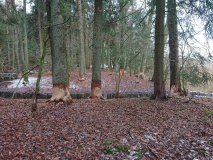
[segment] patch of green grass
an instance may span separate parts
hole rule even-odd
[[[113,155],[117,153],[117,151],[110,148],[107,148],[103,151],[107,154],[109,154]]]
[[[146,150],[142,150],[140,149],[135,151],[135,155],[139,156],[138,157],[138,159],[142,159],[144,155],[147,151]]]
[[[121,144],[117,144],[115,141],[111,140],[105,140],[107,141],[103,141],[105,142],[103,143],[105,147],[104,152],[107,154],[111,154],[113,155],[117,153],[123,152],[124,153],[129,151],[127,150],[131,147],[130,146]]]
[[[213,121],[213,111],[211,110],[205,109],[204,112],[204,114],[201,118],[202,121],[204,122],[209,121]]]
[[[198,148],[194,150],[197,151],[199,155],[205,156],[206,152],[207,151],[203,148]]]
[[[213,140],[212,138],[209,142],[210,145],[213,146]]]
[[[127,152],[130,147],[131,146],[118,144],[116,146],[115,144],[115,149],[119,152]]]
[[[105,147],[104,151],[106,154],[110,154],[114,155],[116,152],[113,148],[113,146],[115,142],[116,141],[110,140],[105,140],[107,141],[103,141],[105,142],[103,143]]]
[[[103,144],[106,146],[109,146],[114,144],[116,142],[113,140],[105,140]]]

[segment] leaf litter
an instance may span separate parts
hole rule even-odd
[[[74,100],[74,103],[66,107],[49,103],[41,99],[38,100],[38,111],[32,115],[31,110],[32,100],[22,99],[10,99],[0,98],[0,159],[45,159],[49,160],[70,159],[99,159],[106,160],[110,159],[131,160],[141,159],[160,160],[188,159],[197,160],[213,160],[213,124],[211,111],[213,111],[213,100],[206,98],[194,98],[188,102],[188,97],[183,98],[174,98],[164,101],[158,101],[147,98],[130,98],[102,100],[88,99]]]

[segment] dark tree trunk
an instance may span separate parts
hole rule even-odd
[[[102,6],[102,0],[95,0],[94,18],[94,23],[93,40],[93,54],[92,71],[92,77],[91,90],[91,94],[90,98],[98,98],[98,99],[102,98],[101,83],[101,50],[102,40],[101,42],[102,34],[102,11],[103,13]]]
[[[174,93],[178,92],[179,88],[179,78],[178,76],[179,72],[179,68],[178,43],[178,37],[177,20],[177,15],[176,4],[176,0],[168,0],[168,22],[169,40],[169,51],[170,69],[170,93]]]
[[[155,47],[154,66],[154,97],[152,98],[158,99],[162,99],[166,98],[165,90],[164,77],[164,27],[165,9],[165,0],[161,0],[156,2],[156,12],[155,31]]]
[[[50,100],[51,101],[57,102],[61,101],[65,103],[65,104],[69,104],[73,101],[72,100],[70,96],[69,85],[69,77],[67,60],[67,56],[65,50],[64,38],[63,31],[62,22],[63,24],[63,18],[61,14],[61,6],[63,2],[60,0],[48,0],[46,1],[47,5],[47,9],[49,25],[49,29],[50,45],[51,49],[52,65],[52,73],[53,83],[52,96]]]

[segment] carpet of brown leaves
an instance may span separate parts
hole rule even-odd
[[[158,101],[147,98],[128,98],[101,100],[89,99],[74,100],[74,103],[65,108],[62,104],[55,105],[47,102],[43,99],[38,99],[38,109],[36,114],[31,113],[32,99],[12,99],[0,98],[0,159],[15,159],[37,159],[56,160],[65,159],[106,160],[110,159],[127,160],[134,160],[138,159],[147,160],[180,160],[184,159],[201,160],[213,160],[213,100],[209,98],[195,98],[185,97],[183,98],[177,97],[162,101]],[[136,81],[133,78],[132,82]]]
[[[67,107],[46,103],[46,100],[39,100],[39,105],[37,113],[32,116],[31,109],[32,100],[20,99],[10,99],[0,98],[0,159],[48,159],[52,160],[67,159],[132,159],[130,160],[139,159],[186,159],[213,160],[213,113],[206,113],[213,110],[213,103],[212,99],[194,98],[186,104],[187,98],[183,98],[179,99],[175,98],[164,101],[157,101],[146,98],[130,98],[102,100],[89,99],[79,100],[74,100],[73,104]]]

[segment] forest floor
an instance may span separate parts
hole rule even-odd
[[[134,160],[138,159],[147,160],[178,160],[182,159],[203,160],[213,160],[213,99],[209,98],[189,97],[175,97],[162,101],[151,100],[148,96],[143,98],[125,98],[101,100],[93,99],[74,99],[74,103],[66,107],[60,104],[56,105],[49,103],[44,99],[38,99],[38,112],[31,114],[32,99],[14,99],[0,98],[0,159],[44,159],[55,160],[66,159],[105,160],[109,159],[128,160]],[[129,78],[128,86],[121,87],[124,92],[127,87],[138,91],[142,86],[144,90],[149,90],[154,86],[152,82],[142,80],[132,76],[124,75],[123,80]],[[71,80],[73,84],[78,83],[86,85],[82,87],[82,91],[90,90],[90,85],[89,83],[91,74],[87,74],[85,82],[78,82],[76,72],[76,76],[71,74]],[[104,81],[103,85],[110,91],[114,89],[112,80],[114,76],[110,72],[106,71],[106,77],[112,77]],[[47,91],[51,92],[51,81],[43,80],[43,82],[48,82],[41,87],[41,91]],[[14,83],[10,82],[2,83],[0,89],[6,88]],[[25,88],[19,87],[23,92],[32,91],[32,85]],[[76,84],[76,89],[71,87],[71,92],[79,92]],[[48,78],[49,73],[45,73],[43,78]]]
[[[79,159],[93,159],[97,160],[102,159],[134,160],[138,159],[147,160],[180,160],[184,159],[199,160],[213,160],[213,100],[209,98],[196,98],[190,99],[186,97],[184,98],[173,98],[163,101],[150,100],[149,98],[128,98],[101,100],[89,99],[74,100],[74,103],[67,107],[48,103],[43,99],[38,99],[38,109],[36,114],[31,113],[32,100],[28,99],[12,99],[0,98],[0,160],[21,159],[47,159],[51,160],[68,159],[76,160]]]

